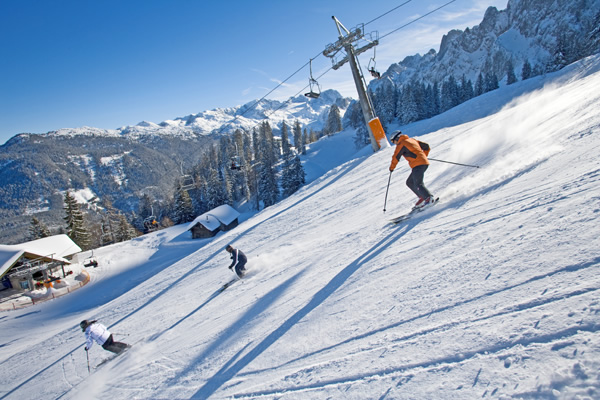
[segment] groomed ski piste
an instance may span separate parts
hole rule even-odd
[[[596,55],[554,73],[520,82],[480,96],[435,118],[401,127],[404,133],[430,143],[432,158],[479,165],[480,170],[432,161],[424,183],[440,199],[439,203],[397,226],[389,224],[389,218],[408,212],[416,199],[404,184],[410,170],[403,159],[392,175],[386,214],[382,210],[393,148],[353,150],[351,130],[313,143],[304,161],[310,183],[289,198],[246,219],[237,227],[210,240],[192,240],[186,226],[177,226],[94,251],[101,265],[92,271],[92,282],[73,294],[29,308],[0,314],[0,399],[338,399],[465,399],[500,398],[547,399],[600,398],[600,59]],[[128,352],[95,369],[109,354],[96,345],[89,351],[92,373],[88,375],[81,319],[99,319],[115,334],[115,339],[135,344]],[[215,291],[233,277],[225,247],[230,242],[249,256],[248,277],[214,296]]]

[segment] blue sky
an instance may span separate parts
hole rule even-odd
[[[362,22],[367,32],[377,31],[382,39],[375,53],[376,68],[382,72],[406,56],[438,49],[442,35],[453,29],[464,29],[480,23],[488,6],[506,9],[507,0],[458,0],[431,15],[394,33],[388,33],[450,1],[414,0],[383,16],[406,1],[309,0],[297,1],[101,0],[0,0],[0,145],[19,132],[44,133],[52,130],[85,126],[112,129],[145,121],[158,122],[212,109],[238,106],[262,97],[314,57],[313,74],[316,78],[331,67],[331,60],[321,55],[322,49],[339,38],[331,15],[335,15],[349,30]],[[329,71],[319,80],[322,90],[335,89],[349,97],[357,98],[349,67]],[[309,70],[306,66],[267,98],[286,99],[302,90],[308,84]],[[374,51],[360,55],[360,62],[365,70]]]

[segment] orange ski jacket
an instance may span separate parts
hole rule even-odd
[[[400,136],[393,155],[389,170],[392,171],[396,168],[398,162],[402,156],[408,161],[410,168],[413,168],[420,165],[430,165],[427,157],[430,151],[430,147],[427,143],[419,141],[413,138],[410,138],[404,134]]]

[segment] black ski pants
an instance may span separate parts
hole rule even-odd
[[[406,184],[419,198],[424,199],[432,195],[425,186],[423,182],[424,174],[428,167],[428,165],[420,165],[413,168],[406,182]]]
[[[128,345],[124,343],[120,342],[115,342],[113,339],[113,335],[111,334],[104,344],[102,346],[104,349],[112,352],[117,354],[124,350]]]

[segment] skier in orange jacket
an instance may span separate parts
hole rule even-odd
[[[431,148],[428,144],[409,137],[400,131],[393,132],[391,142],[396,146],[389,169],[391,173],[396,167],[398,162],[402,156],[407,160],[412,171],[405,184],[420,198],[413,208],[419,208],[435,201],[423,182],[424,174],[430,164],[427,158]]]

